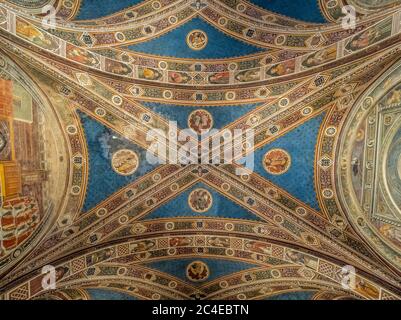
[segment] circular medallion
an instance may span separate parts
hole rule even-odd
[[[120,96],[115,95],[112,97],[112,101],[115,105],[119,105],[118,106],[122,104],[123,100],[122,99]]]
[[[324,198],[328,199],[333,197],[334,195],[333,191],[331,189],[325,188],[327,189],[322,190],[322,194]]]
[[[178,190],[179,190],[179,184],[178,183],[174,183],[170,186],[170,190],[174,191],[174,192]]]
[[[139,163],[138,157],[136,153],[134,151],[126,149],[121,149],[113,154],[112,159],[112,167],[115,172],[121,175],[127,176],[132,174],[137,170]]]
[[[116,40],[120,42],[124,42],[126,39],[124,33],[120,32],[116,32],[115,35]]]
[[[282,45],[284,44],[286,40],[286,36],[282,35],[278,35],[275,40],[275,44],[278,45]]]
[[[165,90],[163,93],[163,97],[166,99],[170,99],[173,98],[173,94],[171,90]]]
[[[299,207],[295,209],[296,213],[302,216],[305,216],[307,213],[306,209],[302,207]]]
[[[209,276],[210,272],[208,267],[204,262],[200,261],[194,261],[187,266],[186,270],[186,274],[188,279],[194,282],[198,282],[206,280]]]
[[[280,278],[281,274],[281,273],[280,271],[276,269],[272,269],[271,272],[272,277],[275,278]]]
[[[158,64],[159,68],[164,70],[168,68],[168,63],[165,61],[160,61]]]
[[[68,125],[66,129],[68,134],[73,135],[77,133],[77,127],[74,125]],[[0,149],[1,151],[1,146]]]
[[[332,127],[328,127],[325,131],[325,134],[330,137],[334,136],[335,135],[337,131],[336,127],[330,126]]]
[[[178,22],[178,18],[175,16],[170,16],[168,19],[171,24],[176,24]]]
[[[152,176],[152,180],[156,182],[160,181],[162,177],[161,176],[159,173],[157,173]]]
[[[266,171],[271,174],[276,175],[280,175],[286,172],[290,168],[291,162],[291,158],[289,154],[285,151],[281,149],[272,149],[265,154],[263,161],[263,165]]]
[[[73,7],[74,3],[72,1],[68,0],[64,1],[63,3],[65,7],[70,9],[71,8]]]
[[[228,20],[224,17],[220,17],[218,21],[218,24],[222,26],[225,26],[227,24]]]
[[[221,186],[222,190],[227,192],[228,191],[229,191],[231,187],[230,184],[226,183],[223,183]]]
[[[201,109],[193,111],[189,116],[188,119],[188,126],[197,133],[201,135],[202,131],[207,131],[212,128],[213,124],[213,117],[208,111]]]
[[[95,114],[101,117],[104,117],[106,115],[106,111],[102,108],[96,108],[95,110]]]
[[[306,116],[311,114],[313,111],[313,109],[311,107],[307,107],[302,110],[302,115]]]
[[[233,63],[235,62],[231,63],[228,65],[228,69],[231,71],[235,71],[238,67],[237,63]]]
[[[337,6],[338,3],[337,0],[329,0],[331,1],[327,2],[327,7],[331,9]]]
[[[287,105],[291,102],[290,101],[288,98],[282,98],[281,100],[280,98],[279,105],[280,107],[284,107],[289,106]]]
[[[79,194],[81,190],[80,186],[74,185],[76,186],[72,186],[71,191],[72,194],[75,195],[79,195]]]
[[[241,3],[237,5],[237,10],[240,12],[244,12],[246,10],[246,6],[242,3]]]
[[[152,296],[152,300],[157,300],[161,299],[161,298],[160,294],[156,293],[155,292]]]
[[[161,3],[158,1],[153,1],[152,3],[152,7],[157,10],[158,9],[162,8],[161,7]]]
[[[122,225],[127,223],[129,221],[129,217],[127,215],[124,215],[120,216],[118,220],[121,225],[122,223]]]
[[[235,98],[236,97],[235,92],[226,92],[225,96],[227,100],[234,100]]]
[[[205,32],[201,30],[194,30],[190,32],[189,32],[186,38],[187,45],[193,50],[201,50],[205,48],[207,44],[208,40],[208,38]]]
[[[211,208],[213,201],[212,194],[211,196],[210,192],[205,189],[194,189],[190,194],[188,199],[188,203],[191,209],[195,211],[196,212],[202,213],[207,211]]]
[[[101,217],[107,214],[107,212],[108,212],[106,208],[101,208],[99,209],[98,209],[96,213],[98,217]]]

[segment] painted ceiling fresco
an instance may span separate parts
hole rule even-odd
[[[0,299],[122,300],[197,299],[260,300],[401,299],[401,0],[119,0],[0,0]],[[194,141],[203,147],[199,134],[206,131],[218,138],[209,153],[222,158],[227,136],[236,136],[231,150],[235,161],[204,162],[196,152],[196,162],[182,163],[171,161],[175,148]],[[167,153],[154,162],[148,160],[155,141],[148,138],[151,132],[169,133],[161,144]],[[343,6],[352,6],[356,15],[355,26],[345,29]],[[43,285],[48,267],[55,269],[56,287],[49,288]],[[183,141],[174,139],[188,128],[194,135]],[[242,160],[252,159],[251,170]],[[171,134],[171,122],[176,122],[175,134]],[[246,133],[253,131],[252,144]]]

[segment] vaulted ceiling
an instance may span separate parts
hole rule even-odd
[[[401,34],[400,0],[254,0],[250,2],[243,0],[0,0],[0,168],[0,299],[345,299],[399,299],[401,295]],[[176,122],[178,132],[216,129],[234,134],[241,129],[234,146],[244,152],[233,163],[205,164],[153,163],[147,158],[153,142],[146,138],[151,131],[168,132],[171,120]],[[356,11],[356,28],[343,28],[343,6],[352,5]],[[51,290],[43,287],[44,267],[55,267],[57,286]],[[165,146],[169,155],[184,144],[168,134]],[[239,161],[244,154],[252,155],[253,167],[249,170]],[[252,129],[255,139],[249,148],[246,131]],[[216,132],[221,150],[223,138]]]

